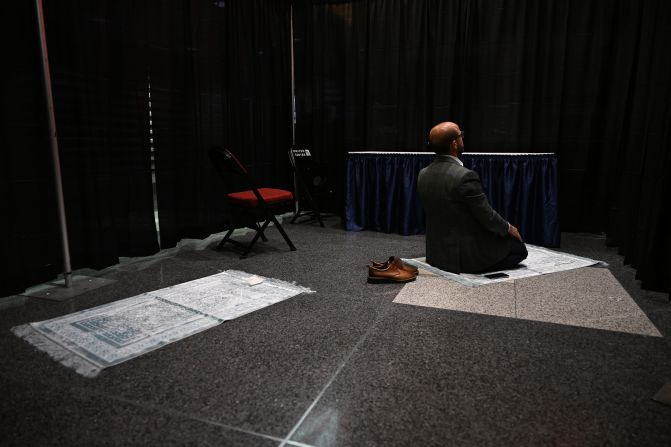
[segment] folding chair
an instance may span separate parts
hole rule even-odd
[[[318,205],[319,200],[332,194],[327,182],[326,168],[314,162],[309,149],[299,149],[294,147],[289,150],[289,157],[292,169],[294,173],[296,181],[295,187],[297,208],[291,222],[293,224],[301,217],[309,216],[310,217],[302,222],[317,220],[322,228],[323,227],[322,214]]]
[[[269,188],[258,188],[246,168],[230,150],[220,147],[212,147],[209,152],[209,157],[215,168],[222,177],[227,187],[226,200],[230,208],[234,221],[222,241],[218,244],[217,249],[222,248],[227,241],[244,250],[240,258],[246,258],[252,248],[259,238],[266,242],[264,231],[272,221],[292,251],[297,250],[275,216],[275,212],[293,201],[293,194],[288,190]],[[253,239],[246,245],[230,238],[234,229],[246,227],[256,231]],[[244,185],[244,190],[235,191],[235,186]],[[265,223],[259,225],[260,220]]]

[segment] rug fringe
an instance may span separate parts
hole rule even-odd
[[[101,369],[77,355],[69,351],[58,344],[52,341],[37,331],[29,324],[14,326],[11,330],[14,334],[27,341],[39,350],[46,353],[52,358],[67,367],[73,369],[78,373],[86,377],[93,378],[97,376],[101,371]]]

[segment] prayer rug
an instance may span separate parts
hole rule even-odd
[[[302,293],[311,293],[310,289],[276,279],[266,278],[235,270],[228,270],[217,274],[88,309],[49,320],[14,327],[12,331],[65,365],[88,377],[94,377],[103,369],[126,361],[230,320]]]
[[[595,265],[608,266],[603,262],[570,254],[560,252],[537,246],[526,244],[528,256],[517,268],[479,274],[473,274],[463,273],[459,274],[443,271],[426,263],[425,258],[403,259],[403,261],[420,269],[420,273],[442,276],[468,287],[476,287],[503,281],[528,277],[580,268]]]

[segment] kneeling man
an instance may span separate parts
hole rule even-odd
[[[420,171],[418,179],[418,193],[426,214],[427,221],[426,232],[426,262],[442,270],[457,273],[474,273],[510,269],[526,258],[528,253],[517,228],[501,217],[490,205],[482,187],[478,174],[464,167],[460,159],[464,149],[464,135],[457,124],[450,122],[445,122],[437,125],[430,131],[429,140],[430,149],[436,152],[437,156],[433,163]]]

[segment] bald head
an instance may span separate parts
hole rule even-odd
[[[439,154],[458,156],[463,152],[463,141],[458,137],[461,135],[461,131],[458,125],[452,122],[444,122],[439,124],[438,124],[431,129],[429,136],[429,143],[432,150]]]

